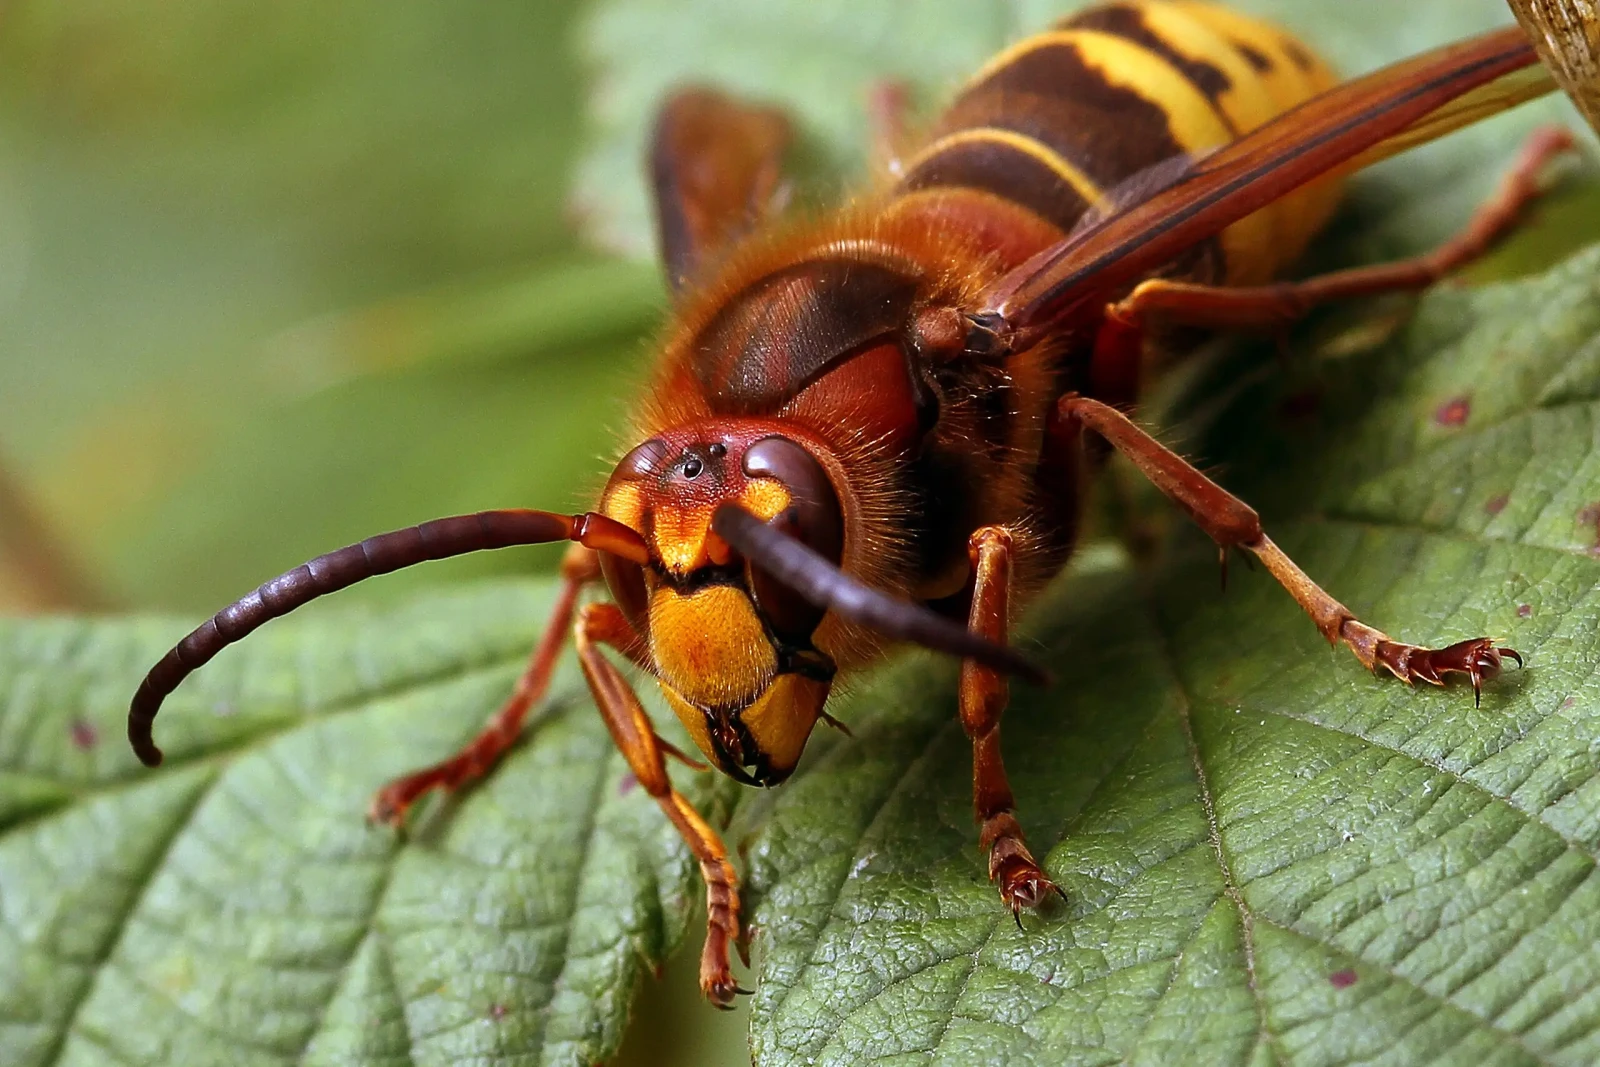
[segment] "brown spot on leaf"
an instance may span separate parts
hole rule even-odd
[[[498,1020],[504,1017],[508,1013],[508,1009],[506,1005],[499,1003],[494,1003],[489,1010],[489,1016],[493,1019]]]
[[[1531,616],[1532,612],[1531,604],[1524,603],[1519,605],[1517,609],[1517,615],[1522,618],[1526,618]]]
[[[1440,406],[1435,412],[1434,419],[1438,425],[1448,427],[1457,427],[1463,425],[1469,417],[1471,408],[1471,402],[1469,396],[1461,396],[1452,399]]]
[[[70,737],[73,745],[80,750],[89,750],[97,744],[98,738],[98,732],[92,724],[82,718],[74,718],[71,723],[69,729]]]
[[[1329,982],[1337,989],[1343,989],[1355,984],[1358,979],[1356,972],[1352,969],[1343,969],[1329,975]]]
[[[618,788],[618,796],[627,796],[638,784],[638,780],[632,772],[625,772],[619,781]]]
[[[1499,494],[1486,501],[1484,505],[1484,511],[1491,516],[1498,515],[1507,505],[1509,501],[1509,494]]]
[[[1591,554],[1600,555],[1600,500],[1588,504],[1577,512],[1577,520],[1580,525],[1589,527],[1592,532],[1594,540],[1589,550]]]

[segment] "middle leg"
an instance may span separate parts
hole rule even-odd
[[[973,747],[973,781],[975,814],[981,826],[980,847],[988,852],[990,878],[998,887],[1002,899],[1020,926],[1020,909],[1037,907],[1050,892],[1061,892],[1044,873],[1027,848],[1020,825],[1014,816],[1015,802],[1003,764],[1000,746],[1000,720],[1008,701],[1008,682],[1004,675],[971,659],[963,661],[959,692],[959,715]],[[969,539],[969,552],[975,576],[969,624],[970,631],[1001,644],[1007,639],[1013,547],[1011,534],[1001,526],[984,526]]]

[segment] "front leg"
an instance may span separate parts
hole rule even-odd
[[[1369,671],[1380,665],[1408,684],[1421,681],[1442,686],[1446,674],[1467,674],[1479,700],[1483,681],[1497,676],[1506,657],[1522,665],[1521,657],[1514,649],[1499,647],[1489,638],[1473,638],[1439,649],[1429,649],[1393,640],[1387,634],[1358,620],[1353,613],[1319,586],[1265,535],[1256,512],[1146,433],[1115,408],[1088,398],[1070,395],[1059,402],[1060,426],[1069,434],[1084,426],[1093,430],[1134,463],[1156,487],[1180,505],[1219,546],[1225,560],[1229,548],[1241,548],[1252,553],[1312,619],[1329,643],[1345,643]]]
[[[511,695],[479,733],[455,755],[435,765],[416,770],[384,785],[372,800],[368,813],[369,821],[399,826],[414,803],[433,789],[456,790],[486,775],[518,740],[527,713],[541,702],[555,672],[581,589],[601,577],[596,552],[577,544],[568,550],[561,564],[561,583],[545,629]]]
[[[719,1007],[728,1008],[736,994],[747,993],[733,980],[728,949],[740,943],[740,905],[737,877],[721,839],[682,795],[672,788],[663,757],[670,754],[690,765],[704,769],[657,735],[628,682],[597,646],[605,643],[627,654],[639,648],[641,641],[619,608],[607,603],[584,607],[573,630],[580,663],[601,716],[641,787],[654,798],[689,846],[700,865],[707,890],[707,933],[701,960],[700,983],[703,994]]]
[[[980,847],[989,853],[989,875],[1020,926],[1020,909],[1037,907],[1050,892],[1060,892],[1038,865],[1027,848],[1021,828],[1014,815],[1015,802],[1002,761],[999,724],[1009,698],[1007,678],[1002,674],[969,658],[963,661],[959,694],[959,712],[964,730],[972,741],[974,806],[980,826]],[[969,540],[969,552],[975,576],[968,630],[1002,645],[1007,637],[1013,546],[1010,533],[1001,526],[985,526],[976,531]]]

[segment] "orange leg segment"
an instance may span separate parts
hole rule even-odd
[[[562,582],[545,629],[510,697],[477,736],[452,758],[389,782],[375,795],[368,812],[369,820],[398,826],[411,805],[434,788],[454,790],[485,775],[517,740],[528,711],[544,697],[572,623],[577,597],[583,586],[597,579],[600,573],[596,552],[577,544],[568,549],[561,566]]]
[[[701,959],[700,982],[703,994],[719,1007],[729,1007],[735,995],[749,992],[736,985],[730,967],[729,948],[740,944],[740,904],[737,878],[722,840],[680,793],[673,789],[663,760],[666,754],[689,760],[657,734],[626,679],[598,648],[602,643],[621,650],[637,646],[640,640],[620,610],[610,603],[585,606],[574,628],[578,656],[601,716],[638,782],[659,805],[686,841],[699,863],[707,891],[707,934]]]
[[[973,781],[975,814],[981,826],[980,846],[989,853],[989,875],[1020,926],[1019,910],[1038,906],[1050,892],[1060,892],[1038,865],[1026,846],[1022,830],[1014,815],[1015,801],[1002,761],[999,723],[1010,696],[1005,675],[969,659],[963,662],[959,693],[959,711],[963,727],[973,744]],[[975,577],[968,629],[998,643],[1007,641],[1013,545],[1010,533],[1001,526],[985,526],[976,531],[969,540],[969,552]]]
[[[1417,681],[1441,685],[1447,673],[1467,674],[1479,699],[1483,680],[1497,676],[1506,657],[1522,665],[1521,656],[1513,649],[1499,647],[1489,638],[1475,638],[1434,650],[1399,642],[1355,618],[1348,609],[1322,589],[1265,535],[1256,512],[1161,444],[1112,407],[1088,398],[1070,395],[1060,401],[1061,426],[1070,434],[1076,426],[1092,429],[1130,459],[1159,489],[1181,506],[1224,552],[1235,547],[1250,551],[1303,608],[1330,643],[1344,642],[1369,670],[1381,666],[1409,685]]]
[[[1540,195],[1540,177],[1553,160],[1575,147],[1571,132],[1561,127],[1543,127],[1531,134],[1495,192],[1480,206],[1462,232],[1425,255],[1395,262],[1334,272],[1301,281],[1254,287],[1219,287],[1156,279],[1139,284],[1126,298],[1107,308],[1107,329],[1135,332],[1152,318],[1175,325],[1220,329],[1277,329],[1295,322],[1315,307],[1328,302],[1392,292],[1422,290],[1481,256],[1513,227],[1529,204]]]

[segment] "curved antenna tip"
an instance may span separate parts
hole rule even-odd
[[[131,723],[128,730],[128,739],[137,757],[144,766],[151,768],[159,767],[165,758],[161,748],[155,744],[148,729],[137,730]]]

